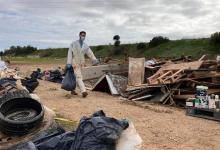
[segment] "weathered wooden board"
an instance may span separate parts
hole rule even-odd
[[[128,71],[128,64],[110,64],[106,65],[102,65],[94,66],[86,67],[82,68],[82,72],[83,80],[88,80],[92,79],[99,78],[103,75],[105,74],[105,70],[118,71],[122,72],[124,71]]]
[[[128,81],[128,85],[131,86],[137,86],[141,85],[144,81],[145,64],[145,58],[131,58],[130,56],[129,60]]]
[[[158,71],[159,73],[159,71],[168,70],[178,70],[182,69],[180,70],[191,69],[197,69],[202,65],[203,61],[194,61],[192,62],[186,62],[177,64],[173,64],[171,63],[163,65]]]

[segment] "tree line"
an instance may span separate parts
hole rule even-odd
[[[26,46],[11,46],[10,48],[6,49],[2,52],[0,52],[0,56],[4,56],[8,55],[13,56],[24,56],[35,53],[38,49],[37,48],[30,45]],[[147,47],[152,48],[164,43],[166,43],[170,41],[170,39],[166,37],[160,36],[156,36],[151,39],[149,43],[142,42],[137,44],[137,48],[138,50],[142,49],[146,49]],[[212,34],[211,33],[210,40],[210,44],[220,46],[220,32],[216,32]],[[113,37],[115,49],[113,50],[115,54],[116,53],[120,53],[120,51],[124,51],[120,48],[121,41],[120,40],[120,36],[118,35],[117,35],[113,36]],[[45,51],[45,56],[51,55],[52,51],[50,51],[49,50],[47,54]],[[99,46],[96,48],[102,49],[101,46]],[[47,49],[50,50],[52,49]],[[50,54],[48,53],[50,52]],[[43,52],[42,54],[44,54]]]
[[[37,48],[29,45],[27,46],[11,46],[10,48],[6,49],[2,52],[0,52],[1,57],[2,56],[6,55],[17,56],[24,56],[30,54],[32,54],[37,51]]]

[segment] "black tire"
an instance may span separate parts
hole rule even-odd
[[[14,99],[17,98],[25,98],[23,97],[30,98],[31,97],[28,91],[24,90],[16,90],[18,91],[9,92],[4,94],[0,99],[0,104],[2,104],[2,103],[7,101],[8,100]]]
[[[14,110],[6,114],[5,113],[5,118],[10,120],[23,121],[29,120],[34,118],[37,114],[37,111],[33,109],[14,109]]]
[[[10,135],[23,135],[27,133],[33,128],[38,126],[42,122],[44,115],[44,111],[41,104],[36,100],[32,99],[28,97],[24,97],[22,98],[16,98],[8,100],[4,102],[0,105],[0,130],[4,133]]]

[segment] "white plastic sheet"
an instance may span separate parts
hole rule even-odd
[[[116,150],[141,150],[142,140],[138,133],[137,132],[135,128],[133,123],[130,120],[129,125],[129,126],[126,130],[125,129],[122,133],[119,140],[118,141],[117,145],[116,146]]]
[[[0,71],[2,71],[6,69],[7,69],[7,67],[5,62],[0,60]]]

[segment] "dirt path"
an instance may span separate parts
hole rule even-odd
[[[55,110],[65,117],[72,120],[77,121],[84,115],[89,115],[96,111],[100,109],[104,110],[107,115],[113,117],[120,119],[123,118],[127,118],[133,121],[138,132],[141,136],[144,142],[142,148],[144,150],[192,150],[196,149],[205,150],[220,150],[220,123],[218,122],[185,116],[185,111],[181,109],[164,107],[165,106],[155,106],[156,108],[161,110],[165,109],[170,111],[165,112],[163,111],[155,111],[151,109],[146,109],[124,103],[117,97],[113,97],[109,95],[104,93],[94,92],[89,92],[88,98],[84,99],[79,96],[74,96],[70,98],[66,97],[67,92],[66,92],[61,89],[59,84],[52,83],[44,81],[41,81],[39,86],[35,92],[41,99],[42,103],[50,108]],[[45,65],[23,65],[18,67],[24,72],[29,72],[34,69],[38,67],[44,68],[51,68],[51,66]]]

